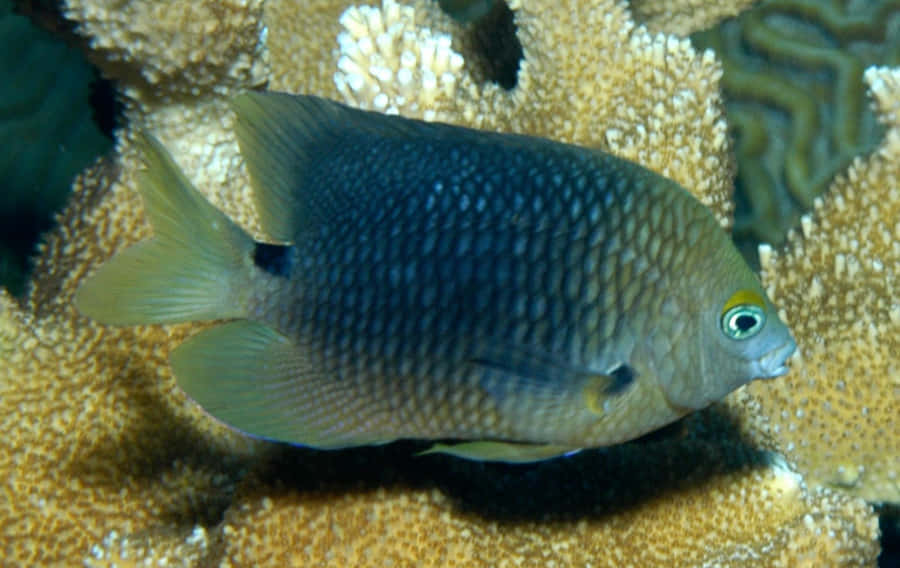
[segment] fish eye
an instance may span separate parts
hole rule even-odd
[[[765,322],[765,312],[758,306],[750,304],[741,304],[730,309],[723,315],[722,322],[722,330],[728,336],[734,339],[747,339],[757,334],[762,328]]]
[[[765,326],[766,316],[764,308],[765,304],[761,297],[753,291],[743,290],[735,293],[724,306],[721,318],[721,326],[723,333],[730,338],[740,340],[747,339],[756,335]]]

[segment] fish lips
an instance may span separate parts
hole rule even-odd
[[[788,359],[793,355],[796,349],[795,341],[791,340],[768,352],[757,362],[756,378],[765,379],[770,379],[779,377],[784,375],[788,372],[789,368],[787,364]]]

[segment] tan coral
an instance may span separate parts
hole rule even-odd
[[[124,135],[115,163],[98,165],[84,175],[60,224],[42,248],[33,289],[22,306],[0,295],[0,471],[7,482],[0,503],[0,551],[21,565],[51,565],[83,560],[88,565],[227,560],[310,557],[318,565],[371,541],[374,554],[399,559],[418,546],[433,544],[448,561],[476,553],[499,563],[502,550],[537,566],[547,557],[575,558],[581,546],[594,560],[628,562],[628,554],[656,554],[735,566],[758,554],[775,564],[870,564],[877,553],[872,511],[862,501],[804,487],[782,469],[742,460],[737,441],[662,443],[648,450],[612,449],[619,462],[601,452],[539,466],[542,493],[514,481],[535,478],[534,470],[413,459],[404,447],[341,453],[286,450],[283,461],[259,459],[261,447],[209,420],[175,388],[167,363],[167,352],[194,330],[194,326],[105,328],[77,315],[70,303],[75,286],[104,258],[149,234],[133,182],[137,162]],[[632,23],[623,3],[513,2],[527,59],[516,90],[508,92],[459,76],[455,117],[475,108],[472,124],[543,134],[607,147],[672,175],[719,206],[719,215],[727,217],[730,161],[717,95],[718,64],[675,37],[649,35]],[[236,86],[227,59],[233,36],[212,34],[212,66],[197,75],[163,53],[126,44],[109,47],[139,68],[145,56],[151,69],[171,69],[157,91],[127,72],[120,77],[128,94],[139,98],[129,111],[132,121],[158,135],[198,187],[217,205],[251,228],[255,225],[246,183],[230,132],[229,113],[213,84],[227,92]],[[264,9],[265,40],[271,55],[270,86],[337,97],[339,16],[350,2],[269,0]],[[416,34],[425,26],[455,39],[460,31],[427,2],[413,3]],[[514,526],[489,509],[466,510],[491,501],[524,510],[530,517]],[[166,39],[167,28],[137,22],[130,24]],[[363,542],[351,534],[363,519],[372,526]],[[297,547],[335,544],[334,553]],[[601,514],[579,508],[580,502],[599,505]],[[109,11],[107,1],[79,4]],[[195,94],[199,97],[157,97],[163,93]],[[474,59],[461,40],[458,54]],[[129,42],[129,33],[105,36]],[[632,540],[646,544],[646,551],[636,551]],[[647,531],[646,540],[637,539],[632,531]],[[729,468],[716,470],[720,457]]]
[[[234,0],[185,2],[177,0],[152,1],[68,0],[65,7],[65,15],[79,24],[79,32],[89,37],[95,58],[110,74],[119,77],[126,73],[137,73],[160,95],[174,94],[195,95],[232,86],[258,86],[264,79],[266,70],[262,36],[262,0]]]
[[[789,236],[786,253],[763,255],[763,278],[774,300],[780,304],[795,332],[801,356],[786,379],[749,386],[766,418],[758,426],[812,483],[824,483],[873,501],[900,502],[900,290],[900,78],[900,68],[870,68],[865,75],[881,118],[890,127],[882,144],[872,156],[857,159],[833,184],[826,199],[817,201],[813,214],[803,219],[801,230]]]
[[[741,11],[750,7],[759,0],[733,0],[729,2],[711,2],[707,0],[631,0],[630,5],[636,20],[644,24],[653,32],[664,32],[682,36],[686,36],[694,32],[712,27],[723,19],[738,15]]]
[[[743,447],[683,441],[660,446],[622,447],[603,453],[592,452],[532,468],[484,467],[465,462],[397,466],[381,456],[333,461],[345,467],[372,473],[359,476],[369,487],[362,490],[342,489],[339,482],[324,480],[326,499],[297,489],[271,490],[253,487],[238,496],[237,505],[227,514],[224,535],[227,543],[224,566],[416,566],[429,567],[544,566],[657,566],[661,565],[716,566],[862,566],[875,562],[878,525],[861,502],[826,490],[808,491],[797,476],[776,465],[750,465],[754,460]],[[300,469],[277,462],[267,476],[298,476],[292,484],[309,482]]]
[[[476,81],[477,70],[465,67],[464,61],[477,62],[484,54],[474,53],[462,27],[440,12],[432,0],[412,0],[408,6],[387,0],[379,7],[350,6],[350,2],[322,0],[300,3],[284,0],[270,0],[257,24],[270,62],[268,88],[340,98],[363,108],[397,110],[408,116],[437,119],[475,127],[532,134],[602,148],[642,164],[682,183],[713,209],[724,226],[730,225],[733,169],[717,85],[722,71],[711,52],[697,53],[688,40],[660,34],[654,36],[632,22],[625,3],[607,0],[585,7],[570,0],[563,5],[547,0],[511,4],[524,51],[516,87],[508,92],[495,84]],[[128,114],[165,141],[175,141],[200,117],[189,108],[198,103],[193,99],[160,103],[157,92],[192,84],[186,91],[197,92],[195,84],[218,81],[216,92],[202,98],[207,105],[219,105],[222,117],[228,113],[214,95],[241,85],[233,79],[227,66],[211,65],[200,79],[178,74],[162,86],[125,84],[130,97],[141,103]],[[117,40],[132,49],[129,35],[118,31],[119,16],[99,17],[96,6],[82,14],[84,30]],[[168,29],[152,28],[140,31],[152,40],[136,44],[165,45]],[[216,120],[208,113],[207,129],[228,133],[228,119]],[[174,132],[155,128],[160,121],[153,116],[157,111],[167,113]],[[198,147],[199,134],[183,138],[182,146]],[[219,51],[230,54],[227,35]],[[133,14],[139,27],[147,14]],[[181,69],[178,62],[169,62],[166,69]],[[90,27],[91,17],[104,24]],[[178,117],[178,108],[185,108],[185,116]],[[198,34],[184,32],[189,40]],[[251,37],[249,19],[246,41]]]
[[[332,77],[337,70],[337,37],[341,29],[339,19],[342,12],[354,2],[348,0],[266,0],[263,19],[266,31],[266,39],[271,65],[267,87],[272,90],[300,93],[309,93],[334,99],[340,98]]]
[[[119,168],[100,165],[87,173],[76,187],[73,203],[61,220],[61,226],[46,242],[36,270],[36,282],[24,309],[4,295],[0,309],[0,461],[5,493],[0,501],[0,549],[18,564],[39,566],[70,562],[85,555],[113,532],[130,535],[158,531],[177,532],[215,519],[226,506],[241,464],[250,454],[254,444],[209,420],[176,389],[168,368],[167,352],[187,331],[183,328],[104,328],[78,315],[70,303],[74,288],[91,264],[89,259],[103,256],[148,234],[130,175],[118,175]]]

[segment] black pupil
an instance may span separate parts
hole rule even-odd
[[[753,328],[757,323],[757,317],[750,315],[740,315],[736,320],[736,325],[739,330],[745,332]]]

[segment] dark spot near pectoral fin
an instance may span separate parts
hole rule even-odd
[[[636,377],[636,372],[627,364],[623,363],[610,370],[608,374],[613,380],[607,389],[607,394],[620,394],[630,386]]]
[[[278,277],[289,278],[294,264],[293,246],[287,245],[278,245],[263,243],[256,243],[253,255],[253,259],[256,266],[268,273]]]

